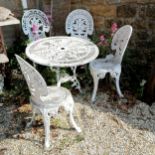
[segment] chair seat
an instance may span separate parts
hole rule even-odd
[[[62,87],[53,86],[49,86],[47,87],[48,91],[48,95],[46,96],[40,96],[40,98],[38,98],[31,96],[31,99],[34,104],[39,106],[43,106],[44,108],[55,107],[59,107],[62,102],[65,101],[70,94],[70,93],[66,88]]]
[[[116,63],[113,61],[109,59],[110,60],[104,59],[97,59],[93,61],[90,63],[90,68],[96,71],[97,73],[98,71],[101,72],[99,71],[109,72],[113,71],[118,70],[119,67],[120,69],[121,65],[117,63]]]

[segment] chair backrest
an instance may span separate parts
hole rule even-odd
[[[29,88],[31,95],[35,97],[44,96],[46,96],[48,94],[47,85],[45,81],[39,72],[33,67],[22,58],[20,56],[16,55],[15,55],[17,60],[19,64],[23,74],[25,78]]]
[[[132,33],[132,26],[128,25],[124,25],[126,26],[123,26],[117,30],[117,31],[114,35],[113,37],[111,46],[112,50],[113,50],[117,51],[115,53],[114,61],[117,63],[121,63],[122,61],[123,56],[127,46]]]
[[[39,10],[35,9],[30,9],[32,10],[26,10],[23,15],[22,20],[22,28],[25,35],[28,35],[30,41],[34,41],[40,38],[42,38],[46,37],[46,36],[45,32],[49,32],[50,28],[49,20],[48,19],[45,13]]]
[[[88,11],[81,9],[77,9],[69,13],[69,15],[67,17],[65,25],[65,30],[67,34],[73,36],[82,38],[87,39],[88,39],[88,35],[92,35],[94,28],[94,24],[93,19],[91,15]]]

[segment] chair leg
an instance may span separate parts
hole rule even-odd
[[[33,64],[34,68],[37,68],[37,66],[33,61]]]
[[[57,86],[60,87],[61,86],[60,77],[60,68],[58,66],[56,69],[56,74]]]
[[[47,111],[44,110],[42,114],[43,115],[43,119],[45,132],[45,148],[49,148],[50,146],[50,116],[49,116]]]
[[[26,127],[30,127],[34,121],[35,119],[35,115],[36,113],[34,108],[32,111],[32,116],[31,121],[27,123]]]
[[[93,77],[94,86],[91,100],[93,102],[95,102],[96,95],[98,87],[99,77],[98,79],[97,75],[92,75]]]
[[[82,91],[80,83],[78,79],[77,80],[77,76],[76,72],[77,66],[73,66],[72,68],[71,66],[71,69],[73,73],[72,80],[73,78],[73,85],[71,86],[74,86],[78,89],[81,94],[82,92]]]
[[[78,126],[77,125],[75,122],[73,115],[74,101],[72,95],[70,95],[72,94],[68,95],[67,101],[62,104],[62,105],[67,113],[69,113],[70,121],[70,122],[77,131],[77,132],[81,132],[81,128]]]
[[[75,122],[72,111],[71,110],[69,114],[70,118],[70,121],[73,126],[76,130],[77,132],[81,132],[81,128],[78,126],[77,125]]]
[[[116,73],[116,75],[115,79],[117,92],[119,96],[120,97],[124,97],[124,96],[121,91],[120,88],[119,81],[120,77],[120,73]]]

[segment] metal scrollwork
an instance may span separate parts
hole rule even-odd
[[[44,33],[49,32],[50,28],[49,20],[48,19],[44,12],[41,11],[36,9],[30,9],[32,10],[27,10],[25,11],[23,16],[22,19],[22,27],[25,34],[28,35],[30,41],[38,40],[39,38],[43,38],[47,35]]]
[[[81,9],[77,9],[73,11],[67,16],[65,28],[66,28],[66,33],[71,35],[72,36],[78,37],[86,39],[88,39],[88,35],[92,35],[94,27],[94,24],[93,19],[91,15],[88,11]]]

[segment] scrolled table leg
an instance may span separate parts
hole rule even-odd
[[[73,82],[72,87],[76,87],[79,91],[81,93],[82,93],[81,86],[79,80],[78,81],[76,72],[77,66],[73,66],[75,67],[71,67],[71,69],[73,73]]]

